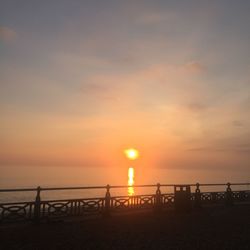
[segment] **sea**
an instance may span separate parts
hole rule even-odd
[[[81,166],[77,167],[61,166],[0,166],[0,191],[6,189],[31,188],[36,188],[39,186],[43,188],[66,187],[86,187],[99,186],[104,187],[99,189],[87,189],[44,191],[41,192],[41,199],[46,200],[55,200],[79,198],[85,198],[104,197],[106,192],[105,186],[108,184],[112,186],[131,185],[132,182],[132,189],[127,187],[119,188],[111,188],[110,192],[111,196],[130,195],[151,194],[155,193],[157,187],[133,187],[133,185],[159,184],[194,184],[198,182],[205,184],[214,184],[231,182],[231,183],[250,183],[250,171],[237,169],[222,169],[218,168],[202,169],[181,169],[169,168],[145,167],[143,168],[138,166],[133,168],[133,182],[128,175],[130,167],[89,167]],[[36,196],[36,191],[23,192],[16,191],[14,192],[0,192],[0,203],[27,201],[33,201]],[[201,191],[225,191],[226,186],[218,186],[210,187],[201,187]],[[232,186],[233,190],[243,189],[248,191],[250,187],[248,184],[240,186]],[[161,193],[173,193],[173,187],[161,187]]]

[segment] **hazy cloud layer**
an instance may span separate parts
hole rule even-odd
[[[23,1],[21,9],[18,3],[3,0],[0,33],[1,46],[0,65],[0,137],[0,163],[29,162],[33,164],[36,160],[42,164],[80,164],[99,165],[100,161],[107,165],[123,164],[119,155],[123,147],[131,145],[142,150],[145,166],[151,163],[155,166],[197,167],[208,168],[210,164],[217,163],[224,167],[236,165],[246,169],[249,165],[248,148],[250,121],[249,115],[250,101],[249,60],[250,56],[249,17],[249,2],[239,3],[232,1],[208,2],[199,2],[147,1],[107,1],[103,2],[87,1],[83,3],[74,1],[44,1],[37,3]]]

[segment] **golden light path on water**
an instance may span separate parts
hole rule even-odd
[[[128,172],[128,195],[130,196],[134,195],[135,191],[134,193],[134,169],[133,167],[129,167]],[[136,160],[139,156],[139,151],[137,149],[133,148],[127,148],[129,149],[125,149],[124,152],[127,158],[132,161]]]
[[[134,169],[133,167],[129,167],[128,172],[128,187],[129,185],[128,190],[128,195],[130,196],[134,195],[134,189],[133,184],[134,186]]]

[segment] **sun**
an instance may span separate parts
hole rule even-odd
[[[127,158],[131,160],[136,160],[139,156],[139,151],[133,148],[128,148],[130,149],[125,149],[124,152]]]

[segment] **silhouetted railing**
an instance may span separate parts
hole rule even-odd
[[[40,187],[35,188],[10,189],[0,189],[0,193],[17,192],[37,192],[34,201],[24,202],[18,202],[0,203],[0,222],[8,221],[27,220],[38,222],[45,220],[56,219],[65,217],[101,215],[106,216],[116,212],[149,209],[161,210],[174,208],[178,211],[187,211],[193,208],[200,208],[203,206],[220,204],[229,205],[240,203],[246,203],[250,202],[250,191],[246,190],[232,191],[232,187],[241,186],[248,186],[250,183],[206,184],[197,184],[167,184],[145,185],[134,185],[133,188],[155,188],[155,193],[151,194],[135,195],[111,196],[112,190],[123,188],[129,188],[132,186],[111,186],[73,187],[44,188]],[[104,190],[104,197],[95,198],[67,199],[49,200],[41,200],[41,192],[47,191],[82,190],[84,189],[92,190],[97,189]],[[201,187],[213,187],[224,186],[226,191],[214,192],[201,192]],[[169,193],[162,193],[161,187],[169,187],[173,188],[173,192]]]

